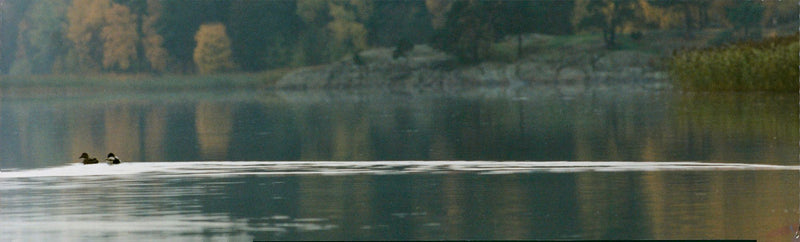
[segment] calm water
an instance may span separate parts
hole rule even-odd
[[[515,90],[481,90],[442,95],[382,92],[220,92],[152,94],[112,93],[55,97],[48,95],[28,97],[5,89],[0,96],[0,240],[160,240],[383,239],[758,239],[762,241],[787,241],[794,235],[800,215],[800,168],[798,164],[798,98],[796,94],[683,94],[616,87],[587,90],[544,87]],[[111,151],[127,162],[119,166],[74,164],[82,151],[100,157]]]

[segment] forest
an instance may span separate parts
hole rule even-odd
[[[485,61],[490,44],[502,39],[521,39],[523,34],[571,35],[586,32],[602,34],[607,49],[620,48],[617,41],[622,35],[634,38],[649,31],[673,31],[675,38],[692,38],[694,33],[709,28],[729,28],[720,38],[728,40],[760,38],[759,29],[797,23],[798,5],[793,1],[689,0],[548,0],[526,1],[429,0],[100,0],[0,0],[0,75],[88,74],[109,73],[154,73],[199,74],[233,72],[253,72],[330,63],[370,48],[385,47],[395,48],[395,56],[400,57],[415,44],[426,44],[456,57],[465,64]]]

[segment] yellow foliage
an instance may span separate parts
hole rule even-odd
[[[356,22],[339,20],[335,20],[328,24],[328,28],[332,31],[335,39],[339,43],[348,46],[348,45],[360,50],[367,48],[367,43],[366,39],[367,35],[367,31],[363,24]]]
[[[96,51],[92,48],[100,38],[99,32],[104,22],[104,16],[106,9],[110,8],[111,4],[110,0],[73,0],[67,11],[68,26],[66,36],[73,44],[77,66],[81,71],[92,70],[96,70],[99,56],[95,55]]]
[[[648,1],[644,0],[639,0],[639,5],[641,10],[641,14],[644,19],[647,23],[655,24],[662,29],[666,29],[675,27],[680,26],[684,23],[681,22],[684,14],[676,7],[667,8],[659,7],[651,5]]]
[[[110,68],[116,67],[122,70],[126,70],[131,67],[131,62],[136,59],[137,55],[136,44],[139,38],[136,28],[136,16],[131,13],[128,7],[118,4],[112,4],[111,8],[107,9],[105,16],[106,20],[106,25],[102,28],[103,48],[103,67]]]
[[[226,30],[224,25],[220,23],[210,23],[201,25],[195,36],[197,45],[194,51],[193,57],[199,72],[204,74],[234,70],[236,66],[232,59],[231,41],[227,35]]]
[[[351,49],[360,50],[367,48],[367,30],[361,22],[368,17],[372,7],[366,1],[360,0],[352,0],[348,2],[338,1],[329,1],[329,15],[334,19],[327,26],[332,33],[337,43],[346,49],[353,50]]]
[[[144,36],[142,43],[145,55],[150,64],[151,69],[160,72],[165,70],[168,55],[166,50],[163,46],[164,39],[156,30],[155,25],[160,17],[161,6],[159,0],[147,0],[148,11],[148,15],[143,18],[142,29]]]

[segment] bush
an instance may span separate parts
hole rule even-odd
[[[772,38],[760,41],[750,41],[719,47],[675,52],[670,62],[670,74],[680,89],[692,91],[798,91],[798,58],[797,54],[800,50],[798,35]]]

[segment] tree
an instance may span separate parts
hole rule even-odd
[[[763,19],[762,22],[763,26],[767,27],[768,26],[773,27],[784,24],[791,23],[797,20],[797,14],[799,11],[797,2],[793,1],[762,1],[761,3],[764,7]]]
[[[14,61],[9,71],[9,74],[14,75],[24,75],[31,74],[33,66],[30,59],[28,52],[29,47],[25,43],[25,33],[27,32],[29,24],[25,21],[21,21],[18,28],[17,46]]]
[[[300,34],[300,37],[295,51],[294,64],[301,65],[317,64],[326,62],[331,58],[328,51],[331,44],[328,40],[332,37],[330,31],[326,28],[326,24],[332,19],[329,14],[328,3],[324,0],[296,0],[296,15],[299,16],[303,23]]]
[[[327,28],[332,32],[334,39],[340,47],[333,55],[338,56],[348,52],[355,52],[367,48],[367,30],[361,22],[365,20],[369,14],[368,12],[371,8],[368,1],[360,0],[351,0],[350,2],[340,1],[329,1],[329,9],[332,21],[327,24]]]
[[[635,11],[638,6],[638,2],[634,0],[590,0],[578,6],[585,5],[585,16],[581,16],[578,25],[584,27],[601,29],[606,47],[609,49],[613,49],[617,47],[616,38],[617,34],[621,29],[625,23],[635,21]]]
[[[302,59],[303,64],[314,64],[338,59],[347,54],[355,53],[367,47],[367,31],[364,24],[369,18],[374,8],[371,1],[359,0],[342,1],[338,0],[297,0],[296,13],[302,20],[304,24],[304,29],[300,36],[301,41],[297,53],[302,55],[296,59]]]
[[[497,38],[499,33],[496,27],[498,13],[500,10],[500,2],[494,1],[467,0],[454,2],[447,14],[446,21],[443,27],[437,30],[433,42],[434,47],[456,56],[463,62],[472,63],[478,62],[488,57],[488,53],[490,45]]]
[[[337,58],[349,53],[357,53],[362,50],[367,48],[367,30],[363,23],[367,21],[373,9],[372,1],[360,0],[338,1],[328,1],[329,7],[329,13],[331,20],[326,27],[332,34],[335,47],[330,49],[332,57]]]
[[[17,53],[18,28],[23,17],[22,16],[32,1],[14,0],[0,0],[0,73],[6,73],[14,60]]]
[[[171,0],[169,1],[160,1],[163,13],[158,20],[156,25],[160,27],[156,30],[164,39],[163,46],[168,52],[171,61],[168,64],[168,69],[179,72],[191,72],[193,65],[194,37],[200,25],[212,22],[226,23],[230,1],[226,0]]]
[[[167,51],[163,46],[164,39],[158,32],[156,26],[161,16],[162,5],[160,0],[147,0],[147,14],[143,19],[141,28],[143,36],[142,43],[146,58],[152,71],[161,72],[165,71],[167,63],[167,59],[168,55]]]
[[[231,41],[226,33],[225,25],[218,23],[202,24],[194,37],[197,44],[193,54],[194,60],[199,72],[204,74],[229,71],[235,69],[236,66],[232,59]]]
[[[109,69],[127,70],[131,67],[131,63],[137,58],[137,51],[136,46],[139,40],[139,37],[136,26],[137,17],[131,13],[128,7],[114,3],[105,11],[105,24],[102,29],[103,49],[103,58],[102,63],[104,68]]]
[[[711,1],[707,0],[649,0],[640,4],[646,4],[661,9],[660,13],[656,14],[650,14],[650,18],[657,18],[656,22],[662,22],[661,25],[667,25],[663,23],[670,20],[665,19],[674,15],[681,16],[677,18],[683,20],[684,34],[685,38],[693,38],[695,28],[703,28],[703,16]]]
[[[19,24],[17,40],[17,52],[9,73],[18,75],[27,74],[43,74],[50,73],[57,59],[62,58],[61,54],[63,49],[63,38],[62,27],[66,22],[66,3],[59,0],[37,0],[32,2],[31,6],[26,11],[23,19]]]
[[[541,24],[535,13],[536,1],[508,1],[503,3],[502,8],[502,13],[499,24],[502,35],[516,35],[517,39],[517,58],[520,58],[522,54],[522,35],[525,33],[532,33],[535,27]]]
[[[535,19],[537,28],[536,32],[548,34],[561,35],[573,34],[574,30],[571,21],[573,13],[575,2],[574,0],[550,0],[546,1],[532,1],[534,2],[532,14],[537,17]]]
[[[444,27],[447,19],[447,14],[455,1],[456,0],[425,0],[425,4],[428,11],[432,15],[431,22],[434,29],[440,29]]]
[[[392,46],[396,45],[398,41],[406,40],[411,42],[412,44],[429,42],[434,29],[431,24],[431,16],[426,7],[425,2],[419,1],[374,1],[374,9],[368,21],[364,22],[368,36],[368,44],[374,46]]]
[[[75,71],[83,72],[92,71],[100,71],[99,64],[102,57],[102,40],[100,33],[104,23],[104,16],[107,10],[111,5],[110,0],[73,0],[67,11],[68,27],[66,35],[68,39],[72,42],[72,47],[70,56],[73,60],[75,67]]]
[[[726,16],[730,22],[734,25],[735,29],[743,29],[745,38],[750,36],[749,29],[756,26],[762,19],[764,10],[764,6],[756,2],[748,0],[739,1],[733,6],[726,8]]]
[[[302,21],[296,13],[296,5],[294,1],[281,0],[261,1],[237,0],[231,2],[230,11],[226,26],[230,34],[235,62],[239,64],[241,69],[245,71],[256,71],[289,65],[293,54],[292,48],[297,41],[302,25]]]
[[[327,1],[323,0],[296,0],[296,14],[307,24],[314,26],[322,26],[330,21],[330,17],[328,7],[329,5]]]

